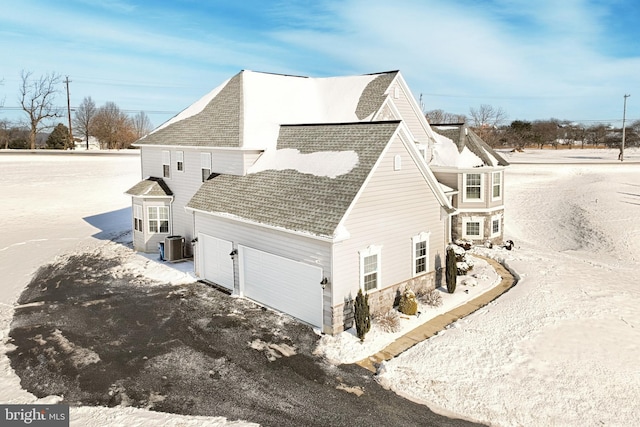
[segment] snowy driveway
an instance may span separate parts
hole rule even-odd
[[[124,425],[141,426],[241,426],[254,424],[230,420],[251,418],[267,425],[379,425],[469,425],[432,414],[425,406],[414,404],[378,386],[367,372],[356,366],[332,367],[311,353],[317,336],[309,330],[278,315],[261,310],[241,299],[230,298],[199,285],[150,285],[138,275],[122,270],[119,257],[129,249],[104,239],[130,227],[129,199],[122,194],[139,177],[139,157],[128,153],[123,155],[33,154],[0,154],[0,166],[3,173],[3,200],[0,211],[3,222],[3,237],[0,247],[0,275],[3,279],[0,297],[0,403],[34,403],[37,397],[62,392],[72,405],[82,402],[94,405],[136,404],[154,409],[213,415],[209,417],[175,415],[127,407],[72,406],[71,425],[94,426]],[[9,342],[9,326],[13,316],[13,306],[37,269],[55,257],[64,270],[46,269],[23,298],[31,304],[19,307],[13,324],[16,343]],[[16,346],[11,360],[32,394],[23,389],[5,353]],[[44,403],[57,398],[45,397]]]

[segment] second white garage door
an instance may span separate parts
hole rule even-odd
[[[240,287],[245,296],[265,305],[293,316],[316,327],[322,327],[322,290],[320,282],[322,281],[322,268],[278,256],[251,248],[239,246],[240,276]]]

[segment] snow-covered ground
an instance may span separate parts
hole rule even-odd
[[[441,411],[500,426],[640,425],[640,363],[640,287],[634,279],[640,265],[640,226],[635,222],[640,215],[640,149],[625,150],[625,164],[617,162],[617,150],[527,150],[523,153],[504,153],[511,162],[556,163],[585,163],[564,165],[514,164],[505,173],[506,218],[505,236],[516,242],[515,251],[476,249],[478,253],[502,260],[520,275],[520,283],[501,298],[382,366],[380,381],[403,395]],[[13,304],[36,269],[57,255],[104,244],[103,238],[130,229],[130,200],[122,193],[140,179],[140,159],[134,155],[0,155],[0,169],[3,174],[1,213],[3,228],[0,250],[0,403],[36,403],[35,397],[22,390],[5,354]],[[71,409],[71,425],[95,426],[118,425],[246,425],[219,418],[185,417],[128,408],[113,409],[84,407]],[[331,342],[323,342],[323,350],[335,360],[357,360],[389,340],[374,330],[367,337],[366,352],[349,331]],[[468,287],[470,294],[494,283],[489,271],[480,275],[481,262],[475,272],[480,278],[477,287]],[[163,271],[148,258],[135,267],[155,277]],[[422,308],[421,318],[406,320],[415,324],[427,318],[430,309]],[[445,298],[445,307],[459,302]],[[186,272],[171,272],[178,278]]]
[[[636,278],[640,265],[640,164],[619,164],[616,153],[611,150],[530,151],[509,155],[509,160],[557,163],[559,154],[569,164],[572,156],[588,156],[593,163],[612,160],[612,164],[574,164],[564,165],[514,164],[507,170],[505,178],[506,215],[505,235],[515,241],[516,249],[510,252],[481,249],[481,253],[501,259],[521,276],[519,284],[490,305],[462,320],[443,333],[418,345],[382,367],[379,380],[403,395],[446,413],[453,413],[496,426],[625,426],[640,425],[640,286]],[[626,151],[625,160],[640,160],[640,150]]]

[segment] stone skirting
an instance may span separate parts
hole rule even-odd
[[[404,281],[386,288],[368,293],[369,299],[370,312],[372,315],[384,313],[393,308],[398,303],[401,293],[408,287],[417,293],[425,292],[436,287],[436,271],[432,272]],[[342,332],[352,327],[354,318],[353,300],[349,300],[342,304],[332,307],[332,330],[327,332],[334,335]]]
[[[467,240],[471,241],[475,244],[483,244],[488,241],[494,244],[503,244],[504,214],[504,209],[499,210],[487,213],[485,212],[461,212],[451,218],[451,227],[452,241],[459,240]],[[482,237],[473,239],[464,235],[463,225],[466,218],[471,218],[475,220],[481,219],[483,224]],[[500,232],[496,235],[492,237],[492,217],[496,216],[500,216]]]

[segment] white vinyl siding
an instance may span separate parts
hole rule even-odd
[[[163,206],[148,206],[148,229],[149,233],[169,233],[169,207]]]
[[[182,151],[176,151],[176,170],[179,171],[184,171],[184,152]]]
[[[170,152],[168,151],[162,151],[162,172],[164,173],[161,175],[165,178],[170,178]]]
[[[413,260],[413,276],[417,276],[425,273],[428,271],[429,261],[429,233],[423,232],[412,238]]]
[[[413,161],[408,155],[406,148],[399,138],[395,138],[386,152],[344,222],[344,229],[350,234],[350,238],[335,245],[333,260],[334,264],[333,305],[343,304],[346,299],[353,298],[357,293],[361,275],[359,270],[360,258],[359,252],[371,245],[379,245],[384,248],[380,263],[379,289],[383,289],[410,279],[414,270],[413,249],[410,238],[425,230],[430,230],[427,272],[432,272],[439,260],[444,264],[445,232],[445,223],[441,216],[441,206]],[[398,154],[403,155],[405,161],[400,171],[394,171],[394,157]]]
[[[211,160],[211,153],[201,153],[201,180],[202,182],[206,181],[209,176],[210,176],[212,171],[211,169],[212,165]]]
[[[502,172],[493,172],[492,175],[492,200],[499,200],[502,196]]]

